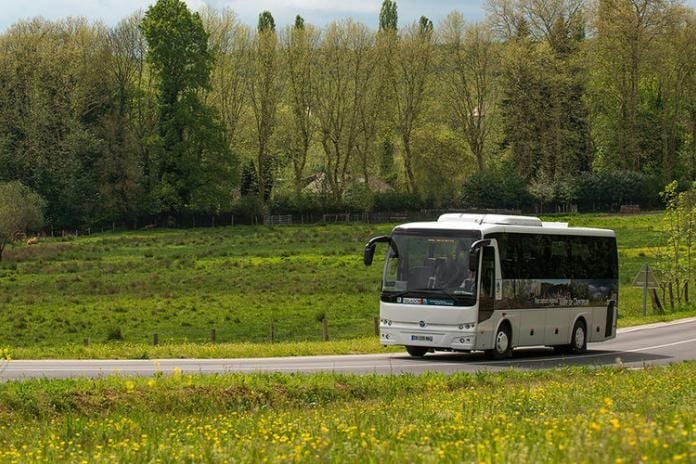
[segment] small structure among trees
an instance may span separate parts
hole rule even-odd
[[[3,253],[6,246],[23,236],[27,230],[35,230],[42,227],[44,219],[43,212],[45,203],[41,196],[18,181],[0,183],[0,229],[0,261],[2,261]]]

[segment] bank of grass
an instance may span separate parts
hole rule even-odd
[[[619,368],[574,368],[546,371],[441,375],[361,376],[330,374],[304,375],[272,374],[193,376],[178,373],[147,378],[110,378],[95,380],[33,380],[0,384],[0,462],[387,462],[694,462],[696,458],[696,362],[634,370]]]
[[[403,351],[403,347],[385,347],[379,344],[379,337],[365,337],[347,340],[268,343],[169,343],[155,346],[143,343],[103,343],[86,346],[75,344],[55,346],[40,346],[15,348],[9,352],[13,359],[167,359],[190,358],[248,358],[331,355],[370,354]],[[686,310],[663,315],[637,316],[620,320],[619,327],[627,327],[656,322],[666,322],[688,317],[696,317],[696,310]]]
[[[244,226],[186,230],[156,230],[97,234],[76,239],[44,239],[38,246],[10,248],[0,266],[0,346],[10,346],[16,358],[43,357],[98,357],[261,356],[283,354],[363,353],[381,350],[373,338],[374,318],[378,316],[378,293],[382,260],[379,252],[373,267],[366,269],[361,260],[363,245],[373,235],[388,233],[394,224],[354,224],[346,225],[300,225],[273,228]],[[545,219],[568,221],[571,225],[612,228],[617,232],[620,257],[619,326],[696,314],[696,306],[683,305],[663,316],[641,316],[641,290],[630,285],[643,262],[654,263],[655,247],[662,242],[659,213],[626,216],[596,214],[549,217]],[[331,343],[322,343],[322,318],[328,319]],[[216,331],[216,344],[210,344],[212,328]],[[152,347],[154,333],[162,346]]]

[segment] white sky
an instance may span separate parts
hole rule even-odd
[[[322,27],[329,22],[347,17],[363,22],[372,27],[376,27],[382,0],[184,0],[192,10],[196,10],[205,3],[216,8],[230,7],[238,14],[242,21],[252,26],[256,25],[259,13],[264,10],[270,10],[277,24],[281,26],[293,23],[296,14],[302,15],[306,22]],[[156,0],[0,0],[0,32],[4,32],[9,26],[18,21],[39,16],[53,20],[74,16],[81,16],[93,20],[100,20],[108,25],[114,25],[125,17],[139,9],[145,9]],[[481,19],[485,16],[482,6],[485,0],[397,0],[399,24],[403,25],[413,22],[423,14],[437,23],[450,12],[456,9],[464,14],[467,19],[473,21]]]
[[[277,25],[282,26],[293,23],[296,14],[301,14],[307,22],[319,26],[324,26],[330,21],[349,17],[362,22],[373,28],[377,27],[378,15],[382,0],[185,0],[191,9],[196,10],[206,3],[216,8],[231,7],[245,23],[255,26],[260,12],[264,10],[271,10]],[[48,19],[54,20],[72,16],[81,16],[93,20],[100,20],[110,26],[139,9],[145,9],[157,0],[0,0],[0,32],[4,32],[12,24],[20,20],[41,16]],[[456,9],[464,14],[465,18],[470,21],[482,20],[485,15],[482,6],[486,0],[397,0],[400,26],[413,22],[423,15],[427,16],[436,24],[450,12]],[[687,5],[696,8],[696,0],[684,0]]]

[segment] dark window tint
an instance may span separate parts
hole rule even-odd
[[[496,238],[499,245],[502,276],[507,279],[618,279],[616,243],[615,238],[597,237],[583,237],[554,235],[512,234],[494,234],[490,238]]]

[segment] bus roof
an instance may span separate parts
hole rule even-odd
[[[438,230],[479,230],[483,236],[498,232],[568,235],[582,236],[615,237],[614,231],[607,229],[575,227],[569,227],[567,223],[559,222],[545,222],[536,217],[487,214],[450,213],[441,215],[437,221],[409,223],[396,226],[394,230],[411,230],[415,229]]]

